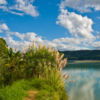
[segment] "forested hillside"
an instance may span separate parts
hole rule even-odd
[[[63,53],[64,53],[65,57],[69,59],[67,60],[100,60],[100,50],[81,50],[79,51],[59,51]]]

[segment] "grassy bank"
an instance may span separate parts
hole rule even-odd
[[[47,84],[47,81],[46,81],[42,79],[33,79],[29,80],[20,80],[15,82],[11,85],[5,86],[7,87],[2,87],[0,90],[0,100],[25,100],[25,98],[27,98],[29,96],[28,91],[39,91],[36,95],[36,100],[63,100],[67,100],[67,96],[65,92],[57,91],[56,91],[52,85]],[[59,95],[63,95],[62,99],[59,99],[62,97]],[[32,100],[31,98],[30,100]],[[62,93],[59,93],[60,92]],[[63,98],[64,96],[64,99]]]
[[[38,92],[35,97],[36,100],[67,100],[68,98],[67,93],[66,95],[64,80],[66,79],[66,75],[62,75],[62,70],[66,64],[67,62],[67,60],[63,58],[64,56],[65,55],[61,54],[56,50],[50,47],[47,47],[40,44],[38,45],[40,46],[36,47],[34,42],[33,41],[33,45],[28,48],[25,47],[23,48],[24,52],[18,51],[15,49],[14,51],[12,48],[8,48],[7,44],[6,44],[5,40],[1,39],[0,40],[0,100],[22,100],[29,95],[29,91],[31,91],[31,93],[34,93],[34,90],[38,91]],[[33,100],[34,97],[34,95],[32,99],[29,100]]]

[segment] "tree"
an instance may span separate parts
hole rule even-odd
[[[4,79],[4,83],[9,84],[7,83],[12,83],[14,81],[23,77],[24,77],[24,68],[25,70],[24,66],[23,55],[20,51],[16,51],[14,52],[12,48],[11,48],[7,50],[6,55],[3,53],[2,54],[2,58],[1,56],[2,61],[1,64],[2,64],[1,68],[0,72],[1,70],[1,74]],[[3,61],[3,65],[2,63]]]
[[[2,57],[6,56],[6,55],[8,52],[8,45],[7,45],[5,40],[1,38],[0,39],[0,57]]]

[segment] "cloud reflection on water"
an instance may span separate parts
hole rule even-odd
[[[98,70],[88,69],[84,70],[86,69],[81,70],[83,69],[72,70],[74,69],[66,69],[62,72],[66,73],[65,72],[70,76],[69,80],[66,81],[67,87],[66,87],[68,91],[69,96],[69,100],[99,100],[100,97],[100,96],[95,93],[100,93],[100,84],[99,86],[100,82],[100,71]],[[69,82],[70,80],[74,80],[74,82],[70,84]],[[98,96],[99,96],[99,97],[95,97]]]

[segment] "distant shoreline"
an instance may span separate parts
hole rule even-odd
[[[100,63],[100,60],[70,60],[69,63]]]
[[[64,68],[67,69],[65,68],[70,69],[91,69],[89,68],[95,69],[99,69],[100,71],[100,60],[72,60],[74,61],[69,61],[66,67]]]
[[[60,53],[64,53],[64,57],[68,59],[70,62],[70,60],[74,61],[78,61],[83,60],[81,61],[85,60],[84,61],[86,60],[86,63],[88,59],[89,61],[90,62],[95,61],[99,61],[100,59],[100,50],[80,50],[78,51],[60,51]]]

